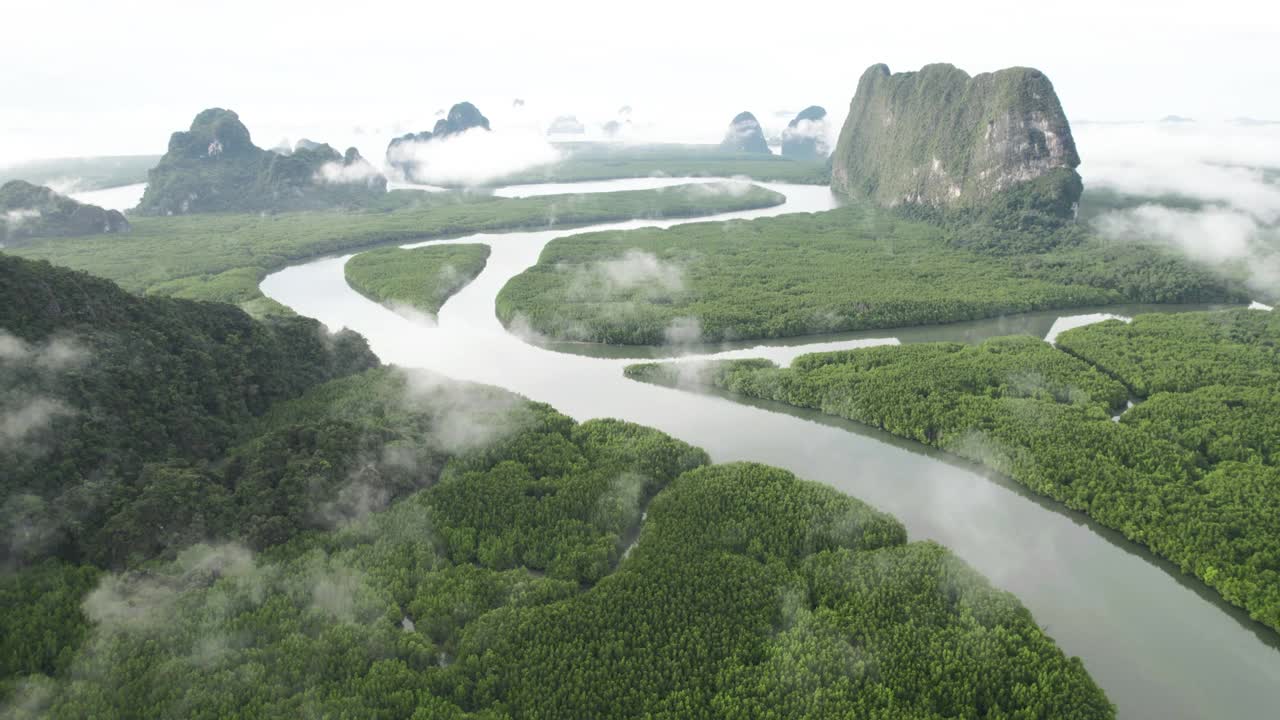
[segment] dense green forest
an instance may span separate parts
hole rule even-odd
[[[320,383],[374,366],[377,362],[361,336],[345,331],[332,336],[315,320],[291,317],[261,323],[230,305],[133,296],[104,279],[0,254],[0,366],[0,397],[5,405],[5,441],[0,446],[0,535],[0,565],[52,557],[110,565],[151,548],[200,536],[218,517],[193,518],[208,507],[197,493],[202,464],[217,460],[237,439],[241,427],[278,401],[296,396]],[[167,519],[168,531],[138,534],[137,516],[151,513]],[[249,503],[240,512],[256,511]]]
[[[575,182],[660,176],[671,177],[746,177],[756,181],[825,185],[830,182],[830,167],[824,160],[799,160],[772,155],[726,151],[718,145],[692,145],[670,144],[636,145],[612,143],[565,143],[558,145],[563,157],[555,164],[537,167],[495,180],[492,185],[504,185],[549,182]]]
[[[266,274],[301,260],[374,245],[505,230],[560,227],[643,218],[687,217],[778,205],[786,200],[782,195],[756,186],[743,193],[714,193],[699,185],[681,185],[661,189],[509,199],[463,193],[429,193],[402,190],[385,194],[383,211],[262,214],[219,214],[134,218],[132,232],[103,243],[99,237],[79,237],[40,242],[10,250],[16,254],[91,272],[117,282],[130,291],[174,297],[235,303],[257,316],[288,311],[262,296],[257,286]]]
[[[625,344],[659,344],[669,339],[673,327],[697,327],[705,341],[796,336],[807,334],[942,323],[1044,309],[1103,305],[1122,302],[1187,302],[1248,301],[1244,287],[1195,265],[1171,251],[1132,243],[1107,243],[1078,228],[1049,227],[1010,234],[997,225],[1022,216],[1014,198],[1010,207],[993,208],[980,220],[964,225],[908,219],[899,213],[859,204],[824,213],[796,214],[746,221],[689,224],[672,228],[589,233],[554,239],[545,247],[537,264],[511,280],[497,297],[497,313],[506,324],[521,316],[536,330],[553,338]]]
[[[40,263],[0,255],[0,362],[4,363],[4,562],[0,564],[0,713],[8,717],[477,717],[976,717],[1109,718],[1115,712],[1077,659],[1065,657],[1022,606],[934,543],[908,543],[899,522],[829,488],[759,465],[710,466],[706,453],[654,430],[611,419],[580,422],[504,391],[378,365],[358,335],[328,335],[313,321],[295,317],[256,322],[234,306],[130,295],[107,281]]]
[[[628,367],[628,376],[654,382],[708,384],[748,396],[774,400],[851,419],[979,461],[1035,491],[1084,512],[1170,560],[1270,627],[1280,629],[1280,366],[1280,315],[1258,309],[1141,316],[1129,324],[1114,320],[1068,331],[1059,336],[1057,348],[1031,337],[996,338],[977,345],[939,343],[873,348],[800,356],[786,369],[760,359],[714,363],[688,371],[673,365],[649,364]],[[1141,403],[1125,411],[1130,396]]]
[[[344,267],[345,278],[350,286],[371,299],[390,306],[406,306],[435,317],[446,300],[467,285],[483,270],[490,252],[489,246],[481,244],[433,244],[409,249],[394,247],[364,252],[348,260]]]

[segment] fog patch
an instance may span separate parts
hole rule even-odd
[[[518,411],[527,402],[515,394],[484,386],[465,384],[428,372],[409,372],[404,402],[411,410],[424,413],[431,418],[433,443],[444,452],[454,454],[482,448],[519,431],[524,427],[524,419]]]
[[[55,680],[42,675],[33,675],[16,680],[13,693],[9,701],[0,705],[0,717],[9,718],[13,720],[36,720],[47,717],[47,712],[54,698],[56,687]]]
[[[372,164],[365,160],[361,159],[349,164],[336,161],[325,163],[316,173],[313,178],[315,182],[323,184],[344,184],[373,186],[381,179],[382,175]]]
[[[0,451],[22,455],[38,455],[48,448],[39,438],[50,430],[57,419],[74,415],[76,410],[59,399],[55,391],[59,382],[58,375],[84,364],[88,359],[88,352],[75,341],[64,338],[54,338],[42,343],[31,343],[0,329],[0,369],[3,379],[0,383]]]
[[[541,133],[521,129],[491,130],[473,128],[461,133],[417,142],[403,142],[390,149],[388,159],[390,163],[408,165],[411,169],[410,175],[418,182],[439,185],[481,185],[534,167],[556,163],[562,155]]]
[[[1108,213],[1096,219],[1095,225],[1105,238],[1122,241],[1133,240],[1153,242],[1178,251],[1194,261],[1213,267],[1242,273],[1250,287],[1270,298],[1275,297],[1280,283],[1280,229],[1265,226],[1255,217],[1238,210],[1213,208],[1195,211],[1170,208],[1152,203],[1127,210]]]
[[[110,635],[118,632],[141,631],[164,628],[174,621],[179,598],[184,591],[209,586],[222,577],[246,578],[257,572],[252,552],[236,543],[215,546],[197,545],[182,551],[165,574],[144,571],[106,575],[82,603],[81,608],[85,615],[95,626],[95,633]]]
[[[41,448],[28,442],[31,436],[50,428],[56,418],[75,414],[74,410],[58,400],[39,396],[11,403],[7,400],[0,405],[0,450],[6,450],[18,453],[32,453],[39,452]]]
[[[735,176],[728,181],[705,183],[695,183],[684,186],[684,190],[689,197],[742,197],[750,193],[754,186],[749,178],[745,176]]]
[[[414,323],[427,328],[433,328],[438,327],[438,320],[435,315],[424,311],[410,304],[399,301],[390,301],[384,303],[390,310]]]
[[[671,299],[685,289],[684,269],[679,265],[661,260],[654,254],[637,249],[630,249],[618,258],[594,262],[575,268],[567,286],[567,294],[572,300],[583,301],[612,299],[621,296],[644,300]]]
[[[664,329],[664,340],[667,345],[678,346],[688,346],[702,343],[703,336],[702,327],[699,317],[678,317],[672,320],[670,324]]]
[[[28,222],[39,218],[43,215],[39,209],[31,208],[20,208],[6,211],[3,217],[3,223],[6,229],[11,232],[15,232]]]
[[[1268,305],[1255,301],[1254,301],[1249,305],[1249,309],[1261,310],[1266,311],[1273,311],[1275,307]]]
[[[0,363],[24,363],[36,366],[40,369],[57,372],[83,364],[88,358],[88,352],[75,341],[67,338],[54,338],[43,343],[30,343],[0,328]]]

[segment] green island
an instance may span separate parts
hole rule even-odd
[[[975,221],[961,227],[904,217],[902,213],[855,202],[833,211],[720,223],[694,223],[671,228],[587,233],[553,239],[544,249],[537,264],[512,279],[497,296],[497,314],[506,324],[521,318],[537,331],[551,338],[621,344],[661,344],[671,339],[673,327],[696,326],[703,341],[775,338],[821,333],[954,322],[1038,310],[1126,303],[1247,302],[1251,296],[1242,283],[1193,263],[1170,249],[1134,242],[1108,242],[1077,226],[1008,233]]]
[[[756,181],[824,185],[830,183],[830,166],[823,160],[799,160],[782,156],[727,150],[718,145],[653,144],[648,145],[580,142],[556,144],[563,156],[559,162],[508,175],[494,181],[494,185],[526,184],[552,182],[575,182],[644,177],[746,177]]]
[[[29,239],[23,247],[7,248],[6,252],[86,271],[116,281],[127,290],[155,295],[236,303],[257,316],[288,311],[262,296],[257,286],[268,273],[305,259],[384,244],[517,229],[542,229],[635,219],[687,217],[778,205],[786,200],[781,194],[752,185],[741,191],[715,193],[697,183],[651,190],[559,195],[514,199],[462,193],[387,192],[381,201],[381,208],[347,212],[319,211],[272,214],[222,213],[133,217],[131,233],[104,240],[98,236]]]
[[[1067,331],[1057,338],[1057,347],[1026,336],[996,338],[977,345],[930,343],[802,355],[784,369],[764,360],[723,361],[697,366],[646,364],[627,367],[628,378],[684,386],[713,386],[739,394],[816,410],[876,427],[972,460],[1123,533],[1193,575],[1266,626],[1280,630],[1280,349],[1280,315],[1258,309],[1139,316],[1130,323],[1112,320]]]
[[[409,249],[395,247],[373,250],[359,254],[349,260],[344,267],[345,278],[351,287],[372,300],[391,306],[406,306],[434,317],[447,299],[471,282],[484,268],[490,252],[489,246],[481,244],[433,244]]]
[[[256,320],[232,305],[136,295],[88,274],[0,254],[1,398],[42,412],[0,448],[8,472],[0,482],[4,562],[0,564],[0,705],[15,718],[356,716],[384,718],[655,717],[975,717],[1112,718],[1116,712],[1076,658],[1067,658],[1019,603],[935,543],[909,542],[900,522],[832,489],[759,464],[711,465],[705,452],[649,428],[609,419],[581,422],[505,391],[381,365],[355,333],[328,334],[313,320],[291,317]]]

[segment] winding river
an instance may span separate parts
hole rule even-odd
[[[1280,713],[1280,643],[1277,636],[1136,545],[1074,513],[932,451],[849,422],[764,402],[743,403],[712,393],[692,393],[628,381],[621,372],[631,357],[657,357],[670,350],[538,343],[507,332],[494,316],[494,296],[509,279],[534,263],[546,242],[579,229],[478,235],[435,242],[480,242],[493,248],[484,272],[443,307],[435,326],[398,315],[348,288],[342,270],[349,256],[318,259],[267,276],[260,287],[266,295],[335,329],[345,326],[362,333],[384,362],[433,370],[452,377],[496,385],[552,405],[575,418],[616,417],[652,426],[706,449],[716,461],[752,460],[786,468],[803,477],[824,482],[898,516],[914,539],[933,539],[949,547],[999,586],[1016,594],[1068,654],[1077,655],[1119,708],[1121,718],[1271,718]],[[1030,332],[1040,336],[1092,317],[1059,318],[1060,313],[1034,313],[1012,317],[934,327],[804,338],[748,347],[689,348],[694,354],[764,356],[783,363],[800,353],[880,343],[945,339],[972,341],[999,334]],[[788,196],[782,207],[713,216],[718,220],[826,210],[836,205],[827,188],[761,183]],[[508,196],[637,188],[671,183],[665,179],[503,188],[497,193]],[[594,226],[592,230],[677,224],[645,221]],[[1105,312],[1128,316],[1144,307],[1108,307]]]

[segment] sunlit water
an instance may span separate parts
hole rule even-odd
[[[1209,591],[1112,532],[1093,525],[1086,518],[919,446],[852,423],[763,401],[738,402],[716,393],[688,392],[629,381],[621,373],[629,358],[660,356],[670,350],[650,348],[603,349],[594,345],[532,344],[506,331],[494,315],[494,296],[510,278],[532,265],[549,239],[581,230],[480,234],[438,242],[482,242],[493,251],[482,275],[444,305],[435,326],[403,317],[357,294],[344,283],[343,266],[349,256],[320,259],[283,270],[264,279],[262,290],[268,296],[335,329],[345,326],[362,333],[385,362],[437,371],[453,377],[497,385],[549,404],[576,418],[617,417],[658,428],[707,450],[716,461],[752,460],[787,468],[803,477],[825,482],[898,516],[915,539],[933,539],[951,548],[997,585],[1016,594],[1067,653],[1080,657],[1126,718],[1269,718],[1280,708],[1280,657],[1274,633],[1218,601]],[[939,340],[971,341],[1019,331],[1052,338],[1057,328],[1080,324],[1057,313],[1033,313],[969,323],[689,349],[700,356],[767,357],[783,364],[800,353],[892,342]],[[716,220],[827,210],[836,204],[826,188],[768,184],[789,198],[781,207],[716,216]],[[666,180],[559,185],[559,190],[602,190],[659,186]],[[1107,307],[1107,313],[1129,316],[1152,307]],[[645,221],[594,227],[598,229],[677,224]]]

